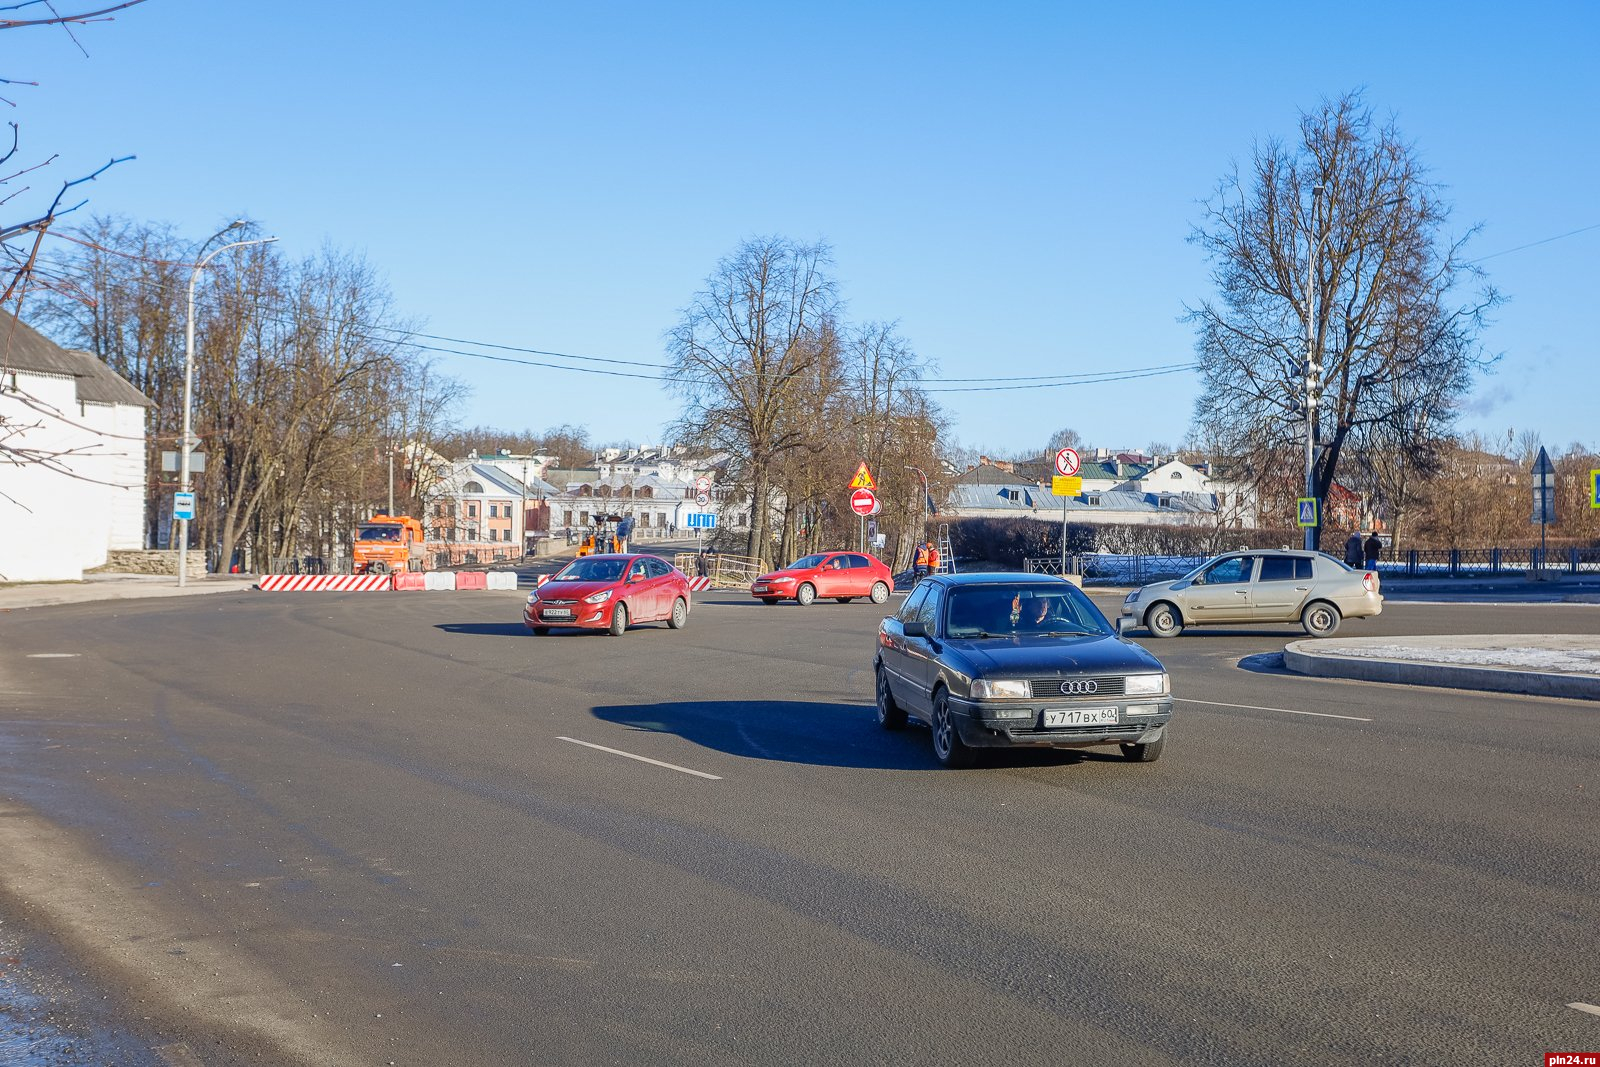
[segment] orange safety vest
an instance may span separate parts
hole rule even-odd
[[[929,559],[929,550],[926,545],[922,545],[917,548],[915,559],[915,566],[924,566],[928,565]]]
[[[931,570],[937,570],[940,562],[940,554],[938,549],[934,548],[929,551],[928,556],[928,564]]]

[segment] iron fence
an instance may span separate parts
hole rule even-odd
[[[329,557],[306,555],[294,557],[272,557],[270,561],[272,565],[270,573],[279,574],[310,575],[319,575],[323,574],[340,575],[353,573],[353,559],[348,556]]]
[[[1407,550],[1389,559],[1380,559],[1370,566],[1381,575],[1396,577],[1442,577],[1547,574],[1600,574],[1600,547],[1578,548],[1490,547],[1486,548],[1421,549]],[[1212,557],[1204,555],[1155,555],[1086,553],[1068,557],[1067,573],[1080,574],[1086,583],[1139,585],[1180,577]],[[1030,573],[1061,574],[1060,556],[1024,559],[1024,569]]]

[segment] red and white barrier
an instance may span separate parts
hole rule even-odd
[[[689,589],[694,592],[703,591],[711,588],[711,578],[704,576],[690,576],[688,579]]]
[[[425,590],[425,577],[423,572],[398,572],[393,575],[393,587],[396,591]]]
[[[483,590],[488,588],[488,572],[476,571],[461,571],[456,574],[455,589],[460,590]]]
[[[391,576],[387,574],[375,575],[308,575],[268,574],[261,577],[256,588],[263,591],[372,591],[387,590],[391,588]]]
[[[516,590],[518,586],[518,574],[514,571],[508,570],[488,571],[487,588],[493,590]]]

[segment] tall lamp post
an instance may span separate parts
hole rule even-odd
[[[1317,403],[1316,388],[1320,381],[1320,360],[1316,345],[1314,303],[1316,298],[1317,260],[1322,241],[1315,232],[1318,205],[1324,192],[1324,185],[1314,185],[1311,219],[1308,228],[1308,281],[1306,293],[1306,323],[1305,330],[1306,350],[1304,384],[1305,444],[1305,496],[1312,499],[1316,496],[1314,483],[1315,437],[1316,432],[1315,411]],[[1315,549],[1320,526],[1306,526],[1304,532],[1304,549],[1310,551]],[[1318,524],[1323,521],[1322,509],[1319,504],[1316,514]]]
[[[194,315],[195,287],[201,272],[215,256],[228,249],[277,241],[276,236],[224,244],[204,255],[193,268],[188,286],[183,414],[180,450],[180,492],[188,494],[191,490],[190,454],[196,442],[191,432],[194,335]],[[188,518],[179,518],[179,535],[178,586],[185,587],[187,576]],[[202,247],[202,251],[214,241],[246,224],[239,219],[213,235]]]
[[[927,540],[928,506],[930,496],[926,474],[921,468],[910,465],[904,465],[904,469],[911,470],[918,474],[921,481],[922,489],[921,511],[922,515],[921,528],[921,533],[917,544],[920,545]],[[912,553],[914,558],[915,548]]]

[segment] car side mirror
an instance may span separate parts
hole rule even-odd
[[[907,621],[902,624],[903,633],[907,637],[927,637],[926,625],[920,621]]]
[[[1113,626],[1116,634],[1120,637],[1124,634],[1126,626],[1126,619],[1120,616],[1113,620]]]

